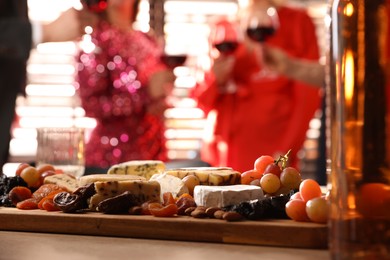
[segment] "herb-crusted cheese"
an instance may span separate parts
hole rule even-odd
[[[177,177],[181,179],[189,175],[193,175],[197,176],[199,180],[201,185],[219,186],[241,184],[241,173],[232,169],[228,167],[183,167],[185,168],[170,169],[165,171],[166,174],[172,175]]]
[[[126,175],[106,174],[93,174],[91,175],[87,175],[83,176],[78,179],[78,184],[80,187],[83,186],[100,181],[115,181],[134,180],[147,180],[144,177],[136,175]]]
[[[70,192],[73,192],[79,187],[76,178],[67,174],[57,174],[49,176],[48,176],[44,178],[44,184],[55,184],[62,188],[63,188]]]
[[[89,208],[92,210],[96,210],[96,208],[100,202],[106,199],[114,197],[128,191],[132,194],[135,195],[136,201],[139,205],[147,201],[160,201],[160,190],[161,192],[160,184],[156,181],[129,180],[124,181],[99,181],[94,183],[95,187],[96,194],[92,196],[89,202]]]
[[[252,185],[240,185],[218,186],[205,186],[199,185],[194,187],[194,198],[195,202],[198,206],[213,207],[223,207],[238,204],[245,201],[251,201],[249,200],[259,199],[263,197],[263,193],[262,189],[258,186]]]
[[[162,173],[165,169],[165,165],[162,161],[156,160],[133,160],[135,161],[130,161],[114,165],[110,167],[107,173],[109,174],[126,175],[136,175],[145,177],[148,180],[151,176],[155,174]]]

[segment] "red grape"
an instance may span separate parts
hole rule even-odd
[[[242,173],[241,176],[241,184],[249,184],[254,180],[259,179],[261,175],[258,171],[254,170],[249,170],[247,171]]]
[[[287,216],[293,220],[298,221],[310,221],[310,220],[307,215],[306,210],[306,202],[302,200],[296,199],[292,200],[291,200],[286,203],[285,208]]]
[[[280,179],[283,186],[287,187],[290,189],[298,189],[301,182],[301,174],[293,167],[287,167],[281,172],[280,177]]]
[[[319,223],[326,223],[328,218],[328,207],[327,202],[325,199],[321,197],[317,197],[310,200],[306,202],[306,211],[307,215],[312,222]]]
[[[321,197],[322,196],[322,192],[320,186],[315,180],[311,179],[306,179],[302,181],[299,187],[300,194],[302,198],[305,202],[309,201],[309,200],[314,198]]]
[[[19,164],[16,170],[15,174],[16,176],[20,176],[20,175],[23,170],[24,169],[30,166],[30,165],[26,163],[23,163]]]
[[[281,167],[277,164],[275,163],[271,163],[273,164],[269,164],[266,168],[265,167],[264,174],[268,173],[272,173],[278,176],[279,178],[282,171]]]
[[[263,174],[265,170],[268,165],[274,163],[274,158],[271,156],[267,155],[263,155],[256,159],[254,165],[254,169],[260,173],[261,174]]]
[[[50,170],[51,171],[55,171],[55,169],[53,165],[49,164],[42,164],[36,167],[36,168],[38,172],[38,173],[42,174],[42,173]]]

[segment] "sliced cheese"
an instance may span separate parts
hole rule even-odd
[[[95,211],[99,203],[104,200],[110,198],[114,197],[121,194],[126,191],[128,191],[136,197],[137,203],[141,205],[143,202],[152,201],[160,202],[160,184],[156,181],[129,180],[124,181],[99,181],[94,183],[95,187],[96,194],[92,196],[89,202],[89,208]]]
[[[264,197],[262,189],[258,186],[252,185],[240,185],[218,186],[211,186],[199,185],[194,187],[194,198],[195,202],[198,206],[213,207],[224,207],[241,203],[241,202],[248,201]]]
[[[161,189],[161,201],[163,201],[163,194],[167,192],[170,192],[174,198],[178,197],[183,194],[185,193],[189,193],[189,191],[187,187],[181,179],[177,177],[163,173],[164,174],[156,174],[152,176],[150,180],[153,180],[159,182]]]
[[[88,175],[80,177],[78,181],[78,184],[80,187],[83,186],[100,181],[115,181],[134,180],[147,180],[144,177],[135,175],[125,175],[105,174],[91,174],[93,175]]]
[[[67,174],[57,174],[49,176],[48,176],[44,178],[44,184],[55,184],[62,188],[63,188],[72,193],[73,192],[79,187],[76,178]]]
[[[189,175],[193,175],[197,176],[200,182],[200,185],[220,186],[227,185],[233,185],[241,183],[241,173],[232,169],[228,167],[187,167],[183,168],[171,169],[165,171],[166,174],[172,175],[181,179]]]
[[[165,169],[165,165],[162,161],[156,160],[133,160],[135,161],[130,161],[114,165],[110,167],[107,173],[109,174],[126,175],[135,175],[144,177],[148,180],[153,175],[158,173],[162,173]]]

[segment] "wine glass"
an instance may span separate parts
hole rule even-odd
[[[227,55],[233,55],[239,45],[240,40],[241,41],[240,37],[239,30],[237,30],[237,25],[235,22],[231,22],[226,20],[221,20],[215,24],[212,28],[211,34],[211,38],[210,38],[212,46],[213,47],[218,50],[220,54]]]
[[[260,64],[264,64],[263,59],[263,54],[261,50],[262,45],[273,36],[279,27],[279,20],[278,16],[277,11],[274,7],[269,7],[262,9],[258,9],[250,14],[247,19],[246,30],[246,35],[253,41],[260,43],[259,62]],[[273,73],[262,67],[255,77],[268,77],[273,76]]]
[[[173,69],[174,69],[179,66],[183,66],[185,63],[187,59],[187,55],[182,53],[171,54],[166,52],[165,52],[160,56],[161,60],[168,68]]]
[[[84,3],[90,11],[97,13],[100,13],[106,10],[108,3],[107,5],[107,0],[82,0],[82,3]]]

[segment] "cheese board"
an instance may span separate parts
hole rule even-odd
[[[247,220],[232,222],[215,219],[200,219],[184,216],[165,218],[150,216],[120,215],[111,215],[93,212],[74,214],[59,212],[49,212],[42,210],[21,210],[13,208],[0,207],[0,230],[7,231],[23,231],[49,233],[57,233],[79,235],[106,236],[136,238],[219,243],[272,246],[321,249],[327,248],[327,226],[323,224],[300,222],[284,219],[262,220],[255,221]]]

